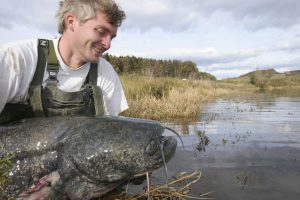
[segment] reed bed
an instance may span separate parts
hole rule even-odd
[[[129,109],[121,114],[128,117],[144,118],[165,121],[194,121],[198,119],[201,114],[202,108],[207,102],[212,101],[218,97],[244,93],[256,91],[254,87],[250,87],[242,83],[236,83],[234,84],[216,81],[204,80],[184,80],[173,78],[164,78],[146,77],[135,75],[122,75],[121,79],[129,104]]]

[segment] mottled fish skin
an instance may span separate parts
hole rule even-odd
[[[13,167],[9,170],[7,178],[9,183],[2,187],[2,195],[17,197],[20,193],[28,188],[38,179],[54,171],[58,172],[60,176],[60,180],[56,186],[56,190],[62,190],[66,192],[71,199],[88,199],[101,196],[110,190],[116,187],[137,174],[139,174],[157,169],[163,165],[163,161],[160,150],[162,145],[163,151],[166,161],[170,160],[175,153],[177,142],[173,137],[163,137],[164,128],[160,123],[155,121],[121,117],[103,116],[105,117],[67,117],[37,118],[27,119],[15,124],[0,127],[0,158],[12,156]],[[54,190],[52,196],[56,195]],[[160,141],[159,145],[156,141]]]

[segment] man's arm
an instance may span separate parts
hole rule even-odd
[[[29,86],[33,76],[36,67],[37,57],[37,40],[30,40],[21,42],[9,44],[4,46],[0,49],[0,111],[1,113],[6,103],[21,103],[26,101]]]
[[[13,83],[14,75],[11,73],[15,70],[11,70],[9,66],[9,65],[13,64],[13,57],[9,58],[8,48],[1,48],[0,51],[0,114],[5,106],[5,104],[9,102],[9,96]],[[13,54],[10,55],[13,56]]]

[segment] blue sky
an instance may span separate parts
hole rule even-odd
[[[300,69],[300,14],[299,10],[300,0],[286,0],[282,1],[274,0],[116,0],[127,14],[127,18],[119,30],[117,38],[113,40],[111,49],[107,52],[114,55],[130,55],[160,59],[171,59],[190,60],[196,63],[200,71],[208,72],[220,79],[238,76],[257,69],[264,69],[273,68],[280,72]],[[55,15],[59,0],[3,0],[0,9],[0,45],[10,41],[34,38],[52,38],[57,36]]]

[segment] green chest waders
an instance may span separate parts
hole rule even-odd
[[[80,91],[76,92],[64,92],[57,87],[58,82],[57,77],[59,66],[52,41],[40,39],[38,47],[38,58],[37,67],[32,81],[29,88],[29,101],[25,104],[7,104],[0,116],[0,124],[28,117],[72,116],[79,115],[87,116],[100,115],[104,115],[103,97],[101,90],[97,85],[97,72],[98,68],[96,63],[92,63],[86,80]],[[46,67],[49,77],[46,81],[45,87],[42,87],[43,78],[46,64]]]

